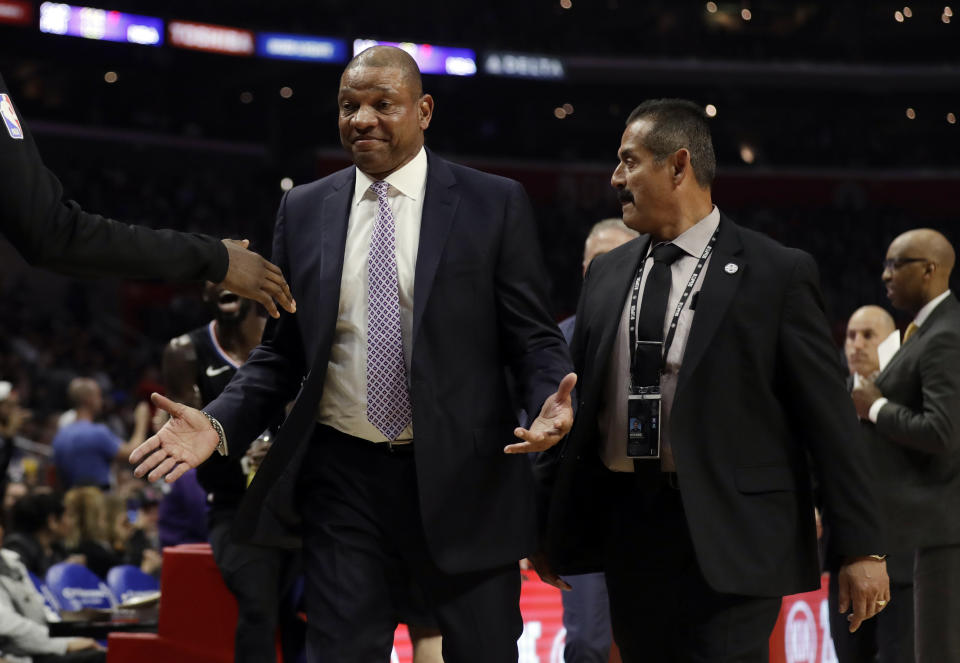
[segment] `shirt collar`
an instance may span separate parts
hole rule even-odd
[[[672,241],[672,243],[684,250],[689,255],[698,258],[702,255],[719,224],[720,214],[715,204],[710,213]]]
[[[424,192],[426,180],[428,162],[425,147],[422,148],[412,160],[386,177],[385,181],[400,193],[414,200],[420,199]],[[353,202],[356,206],[368,192],[371,185],[376,181],[359,169],[356,168],[355,189]],[[374,195],[371,191],[370,195]]]
[[[918,327],[922,326],[928,317],[939,304],[951,294],[951,291],[948,289],[922,307],[912,322]]]

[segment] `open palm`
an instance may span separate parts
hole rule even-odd
[[[522,442],[509,445],[504,448],[505,453],[527,453],[543,451],[553,446],[569,432],[573,422],[573,411],[571,399],[571,393],[578,379],[574,372],[566,375],[560,383],[556,392],[546,399],[539,415],[531,425],[529,429],[519,427],[515,429],[514,433]]]
[[[134,450],[129,457],[130,464],[137,465],[133,474],[138,477],[147,476],[148,481],[155,481],[163,477],[168,483],[172,483],[188,470],[196,467],[210,456],[217,447],[219,438],[206,416],[199,410],[170,400],[155,392],[151,397],[153,404],[170,414],[170,418],[159,431]]]

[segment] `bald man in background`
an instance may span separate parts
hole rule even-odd
[[[915,229],[902,234],[891,243],[886,256],[882,278],[893,306],[914,316],[905,333],[902,346],[875,379],[858,385],[852,393],[860,418],[868,421],[867,444],[874,444],[892,551],[914,547],[915,657],[919,663],[960,661],[960,516],[960,384],[960,303],[948,287],[956,252],[943,234],[931,229]]]
[[[891,600],[889,606],[874,619],[865,622],[857,632],[850,634],[846,617],[838,611],[839,596],[836,569],[830,569],[829,597],[831,633],[839,663],[912,663],[914,659],[913,572],[913,549],[909,547],[902,550],[891,550],[887,559],[890,582]],[[847,325],[844,350],[849,370],[848,387],[852,389],[862,379],[875,380],[881,369],[877,347],[894,333],[899,334],[892,316],[880,306],[869,305],[858,308],[851,316]],[[872,433],[868,430],[864,433],[868,440]]]

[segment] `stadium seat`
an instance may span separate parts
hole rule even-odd
[[[98,577],[88,569],[81,565],[63,562],[53,565],[46,573],[46,583],[52,592],[57,602],[63,610],[80,610],[86,608],[110,609],[116,607],[117,601],[109,587]]]
[[[125,602],[136,597],[156,593],[160,587],[159,581],[154,577],[144,572],[136,566],[130,565],[120,565],[110,569],[107,575],[107,585],[121,603]]]
[[[53,621],[59,621],[60,606],[56,598],[46,584],[32,572],[28,570],[29,577],[34,586],[41,595],[43,599],[46,617],[48,622]]]

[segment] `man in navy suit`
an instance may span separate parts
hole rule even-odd
[[[443,656],[447,663],[516,661],[520,631],[518,560],[534,552],[537,532],[531,466],[520,453],[549,449],[573,423],[570,393],[576,380],[564,340],[547,311],[546,278],[528,199],[518,183],[439,159],[422,146],[435,102],[423,91],[416,63],[400,49],[376,47],[353,58],[343,73],[338,99],[341,140],[356,165],[290,191],[281,202],[274,239],[274,258],[289,276],[300,311],[267,326],[264,339],[222,394],[202,412],[153,396],[173,419],[131,456],[139,474],[171,481],[218,449],[254,438],[289,399],[297,400],[249,489],[237,517],[237,535],[279,545],[303,545],[307,576],[308,654],[311,661],[388,661],[397,618],[411,589],[421,590],[443,633]],[[527,428],[517,428],[503,368],[509,367],[527,412],[541,413]]]

